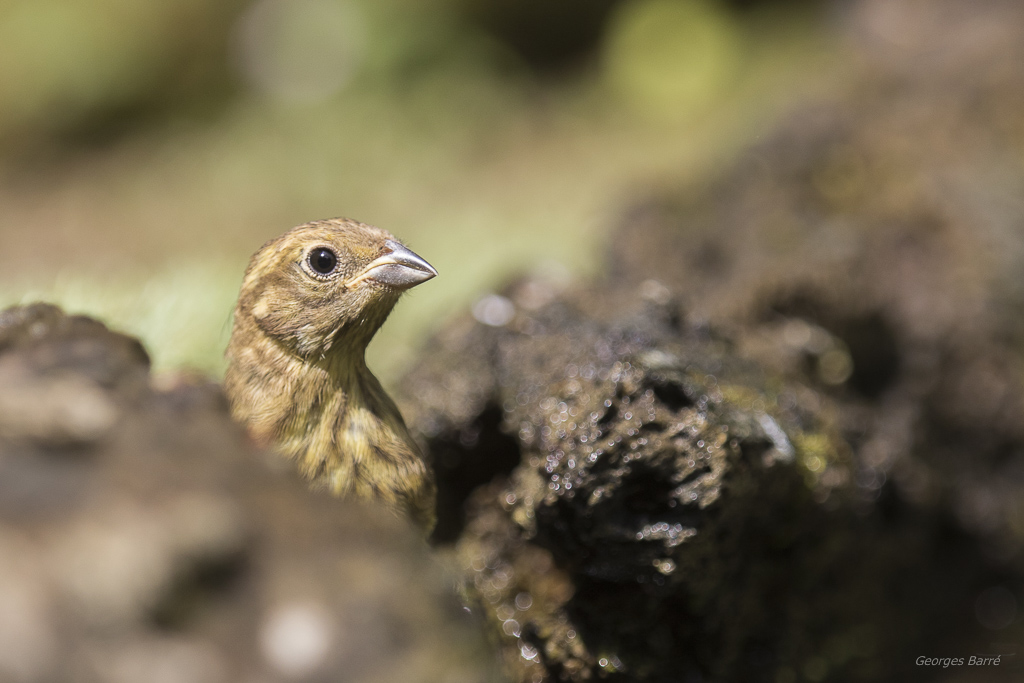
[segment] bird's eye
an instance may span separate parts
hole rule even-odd
[[[312,250],[309,254],[308,259],[309,265],[315,272],[323,275],[327,275],[333,272],[337,266],[338,260],[337,255],[329,249],[321,247]]]

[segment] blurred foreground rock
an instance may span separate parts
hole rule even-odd
[[[87,318],[66,316],[53,306],[35,305],[0,312],[0,679],[6,682],[87,681],[91,683],[309,681],[409,681],[466,682],[493,680],[477,634],[415,531],[383,510],[353,505],[311,493],[274,454],[255,451],[229,419],[218,387],[188,378],[157,390],[150,387],[147,356],[138,342]]]
[[[1024,672],[1024,170],[1024,8],[1013,2],[879,1],[852,3],[845,18],[854,80],[832,100],[799,110],[726,173],[702,186],[663,191],[629,211],[612,240],[604,281],[570,291],[530,278],[479,302],[470,317],[453,322],[438,335],[404,384],[404,410],[437,459],[442,506],[437,540],[455,542],[474,599],[517,681],[1018,681]],[[962,658],[962,664],[919,665],[920,658]]]

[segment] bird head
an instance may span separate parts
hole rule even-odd
[[[404,246],[385,230],[346,219],[331,219],[302,225],[267,243],[252,257],[243,282],[236,316],[248,316],[261,331],[301,357],[325,356],[343,350],[361,352],[387,317],[403,291],[434,277],[437,273],[431,265]]]

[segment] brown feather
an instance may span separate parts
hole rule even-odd
[[[402,289],[374,279],[367,268],[389,253],[388,242],[396,239],[384,230],[345,219],[333,219],[302,225],[265,244],[251,259],[242,284],[227,354],[229,365],[224,382],[234,417],[246,425],[256,439],[272,444],[295,461],[304,476],[337,495],[373,498],[410,515],[428,530],[434,525],[434,476],[411,436],[397,408],[365,363],[365,348],[399,299]],[[310,266],[310,252],[319,248],[329,248],[337,257],[337,267],[328,277],[319,276]]]

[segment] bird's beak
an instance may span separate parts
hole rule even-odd
[[[422,283],[436,276],[437,272],[430,264],[413,252],[394,240],[387,240],[385,244],[390,251],[369,264],[350,284],[366,279],[370,279],[397,289],[407,289]]]

